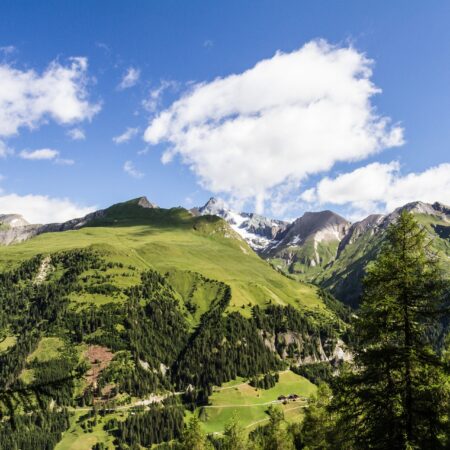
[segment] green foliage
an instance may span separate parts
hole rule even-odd
[[[296,448],[295,444],[297,432],[296,427],[289,427],[285,420],[283,411],[279,407],[271,405],[266,411],[269,421],[268,425],[260,426],[250,433],[249,440],[247,448],[258,450],[293,450]]]
[[[352,445],[343,432],[336,426],[337,418],[336,412],[331,409],[332,391],[326,383],[320,384],[316,393],[309,400],[308,407],[305,411],[304,419],[301,427],[300,448],[307,450],[351,449]]]
[[[110,423],[108,427],[113,428],[117,427],[116,433],[119,444],[126,444],[132,447],[138,445],[148,447],[156,443],[173,440],[181,435],[183,428],[183,409],[174,398],[170,398],[165,400],[163,405],[151,404],[149,409],[141,412],[138,411],[128,417],[124,422]]]
[[[279,380],[279,374],[277,373],[271,374],[273,373],[267,373],[260,377],[255,376],[250,379],[249,384],[251,386],[261,389],[269,389],[275,386],[275,385]]]
[[[428,330],[445,310],[443,302],[444,284],[439,267],[426,241],[426,233],[409,213],[403,212],[397,223],[389,228],[385,245],[375,263],[369,268],[365,283],[364,300],[355,325],[357,339],[354,368],[345,371],[335,384],[333,406],[340,413],[338,427],[346,430],[346,440],[353,442],[354,448],[378,448],[431,449],[448,448],[448,426],[449,390],[443,362],[429,344]]]
[[[302,366],[294,366],[290,369],[295,373],[304,377],[309,380],[313,383],[317,385],[323,382],[329,383],[332,379],[333,375],[333,367],[330,362],[322,362],[300,365]]]
[[[47,450],[53,449],[54,447],[61,438],[62,434],[69,424],[69,417],[66,409],[58,412],[42,412],[18,416],[12,421],[3,422],[0,428],[0,448],[7,450],[34,450],[38,449]]]
[[[212,448],[212,446],[207,440],[206,436],[202,430],[199,419],[197,417],[193,416],[185,427],[181,440],[180,450],[208,450]]]
[[[223,439],[220,448],[224,450],[247,450],[247,440],[243,428],[240,426],[238,414],[234,414],[230,421],[226,425],[223,434]]]

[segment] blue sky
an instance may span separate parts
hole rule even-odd
[[[382,212],[412,199],[450,203],[449,145],[450,141],[450,3],[446,1],[240,1],[37,1],[3,0],[0,5],[0,115],[13,123],[0,129],[0,213],[21,212],[32,221],[58,220],[143,194],[163,207],[201,205],[212,195],[225,197],[234,206],[283,218],[296,216],[307,210],[331,208],[355,219],[375,210]],[[304,132],[284,127],[283,117],[291,117],[298,130],[319,117],[321,111],[330,116],[312,128],[330,140],[317,144],[309,129]],[[358,93],[359,70],[371,69],[365,80],[383,91],[376,94]],[[355,74],[347,74],[345,60],[336,62],[340,49],[348,57],[357,58]],[[296,92],[294,116],[286,115],[292,103],[281,91],[283,85]],[[182,111],[194,111],[202,107],[201,126],[182,116]],[[346,90],[357,100],[335,107],[336,99]],[[6,100],[14,88],[25,105],[13,106]],[[312,87],[298,86],[302,79],[294,74],[311,72]],[[351,108],[351,122],[334,129],[346,108]],[[231,97],[235,106],[215,117],[218,108]],[[322,74],[313,61],[321,57],[330,73]],[[170,123],[161,131],[158,116],[166,111]],[[261,99],[280,91],[269,107],[261,106]],[[326,103],[310,120],[309,111],[325,97]],[[267,64],[247,77],[243,73],[265,59]],[[354,132],[367,134],[348,151]],[[130,139],[113,142],[130,128]],[[334,84],[334,70],[342,74],[343,82]],[[277,70],[284,62],[294,77]],[[250,122],[253,131],[242,137],[242,129]],[[274,56],[277,51],[287,55],[283,63]],[[7,80],[24,79],[10,89]],[[317,98],[303,98],[317,87]],[[323,74],[325,86],[313,85]],[[212,83],[218,76],[224,80],[220,85]],[[378,135],[376,125],[386,128]],[[175,146],[171,159],[166,152]]]

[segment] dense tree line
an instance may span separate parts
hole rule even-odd
[[[220,291],[219,301],[207,312],[202,316],[200,324],[197,329],[191,336],[185,348],[175,363],[173,369],[173,376],[176,386],[183,390],[187,389],[186,398],[187,403],[205,403],[213,385],[219,385],[238,376],[249,377],[281,368],[282,363],[265,345],[253,320],[248,320],[238,313],[222,314],[230,302],[231,290],[227,285],[223,285]]]
[[[317,385],[324,382],[329,384],[333,378],[333,373],[336,369],[333,365],[328,362],[317,362],[319,363],[306,364],[298,366],[291,366],[291,370],[295,373],[304,377],[311,381],[313,383]]]
[[[175,398],[171,397],[163,401],[162,405],[152,404],[146,411],[136,411],[129,415],[125,421],[111,420],[107,425],[107,429],[113,432],[117,439],[118,446],[126,444],[133,448],[138,445],[146,447],[150,447],[153,444],[172,440],[180,437],[183,430],[184,422],[184,409]]]
[[[100,396],[103,387],[113,385],[113,391],[143,397],[159,390],[185,390],[184,401],[190,407],[207,402],[212,387],[240,376],[250,378],[261,388],[269,388],[277,382],[276,371],[287,366],[281,359],[286,350],[281,341],[276,341],[276,354],[264,343],[264,338],[288,332],[298,333],[304,343],[300,348],[289,348],[288,357],[315,357],[322,342],[326,352],[331,352],[336,340],[336,328],[332,325],[320,328],[314,318],[292,308],[270,305],[265,309],[254,307],[251,319],[236,313],[225,313],[231,298],[230,286],[199,276],[201,282],[214,284],[216,296],[207,312],[202,315],[196,329],[191,331],[187,320],[189,307],[180,303],[179,296],[168,282],[168,277],[150,269],[142,273],[140,283],[122,291],[112,284],[112,278],[101,274],[109,268],[119,267],[119,263],[106,263],[96,251],[85,249],[56,253],[50,257],[51,269],[43,282],[36,283],[35,278],[42,265],[43,257],[39,256],[0,276],[1,331],[3,335],[17,335],[16,344],[0,355],[0,400],[3,404],[4,421],[0,423],[0,432],[6,436],[7,429],[23,430],[21,414],[8,418],[8,411],[33,411],[40,408],[48,410],[50,404],[58,408],[71,405],[92,405],[94,398]],[[110,428],[111,432],[117,433],[118,445],[148,445],[180,437],[183,430],[183,406],[169,399],[163,407],[154,405],[147,411],[135,411],[122,423]],[[85,374],[87,367],[71,349],[80,343],[102,345],[116,354],[97,379],[97,387],[91,386],[74,400],[75,380]],[[39,340],[45,336],[58,336],[64,344],[59,356],[44,363],[26,358],[36,349]],[[72,305],[68,294],[89,292],[112,296],[120,293],[121,301],[98,305]],[[30,434],[40,443],[49,427],[67,427],[67,421],[58,422],[52,415],[44,414],[37,419]],[[26,386],[18,377],[25,367],[33,371],[33,381]],[[49,431],[48,448],[53,448],[57,434]],[[220,448],[221,440],[210,444]],[[186,301],[192,302],[193,290]]]
[[[60,440],[63,432],[69,427],[69,416],[66,410],[56,412],[42,412],[26,415],[16,415],[13,421],[4,421],[0,429],[0,448],[7,450],[52,450]]]
[[[331,356],[337,341],[337,334],[334,324],[323,324],[319,325],[313,318],[289,305],[284,307],[277,305],[269,305],[265,310],[256,305],[252,310],[253,320],[257,329],[263,331],[263,337],[271,338],[275,338],[281,334],[288,333],[294,333],[299,337],[301,341],[300,345],[295,344],[287,348],[285,342],[282,340],[275,339],[275,346],[278,353],[282,357],[286,352],[288,357],[302,360],[309,357],[315,359],[320,359],[320,351],[319,346],[321,346],[327,356]]]
[[[250,378],[249,383],[252,386],[259,389],[269,389],[275,386],[276,384],[279,380],[279,374],[277,373],[268,373],[261,376],[255,376]]]
[[[354,324],[355,341],[354,350],[354,361],[331,383],[332,391],[323,386],[306,412],[303,428],[303,445],[309,449],[441,449],[450,448],[450,388],[449,384],[450,364],[450,349],[438,353],[430,338],[429,331],[443,314],[448,314],[446,299],[448,287],[435,257],[429,250],[425,231],[420,227],[411,214],[403,212],[396,223],[389,228],[385,244],[377,259],[367,272],[363,301]]]

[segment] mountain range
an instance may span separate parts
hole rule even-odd
[[[38,401],[49,411],[67,407],[66,416],[48,414],[45,420],[56,431],[50,436],[37,425],[29,425],[43,442],[59,443],[55,449],[90,448],[97,442],[112,448],[139,443],[146,446],[180,436],[185,410],[193,410],[208,433],[221,433],[232,409],[222,405],[238,405],[243,426],[252,428],[266,419],[267,403],[278,403],[292,423],[301,419],[301,410],[279,400],[295,394],[307,399],[319,381],[330,379],[342,362],[352,357],[347,330],[352,310],[335,299],[328,290],[351,305],[357,305],[364,269],[380,248],[386,228],[396,220],[401,208],[388,215],[373,215],[355,224],[330,211],[309,212],[291,223],[229,210],[220,200],[212,199],[203,206],[189,211],[183,208],[161,208],[142,196],[60,224],[33,225],[17,214],[2,214],[0,220],[0,292],[0,389],[10,391],[18,386],[26,397],[19,408],[31,416]],[[449,263],[449,208],[441,204],[416,203],[405,205],[428,230],[435,250],[441,253],[443,264]],[[19,443],[25,428],[0,434],[0,448],[10,448],[11,435]],[[171,414],[164,423],[151,422],[161,411]],[[445,324],[434,330],[438,341],[444,336]],[[11,403],[3,403],[0,395],[0,409],[10,414]],[[148,420],[141,428],[136,435],[135,420]],[[92,419],[97,409],[104,408],[106,416]],[[169,433],[162,438],[161,429]]]
[[[434,248],[441,255],[444,266],[450,264],[450,207],[438,202],[430,204],[417,201],[405,205],[386,215],[372,214],[362,220],[353,223],[333,211],[305,212],[302,216],[291,222],[269,218],[253,213],[235,211],[227,207],[224,201],[211,197],[204,206],[193,208],[189,211],[192,216],[218,216],[229,224],[230,228],[248,244],[252,250],[278,270],[298,280],[315,284],[328,289],[339,299],[351,305],[356,305],[361,293],[361,283],[365,267],[377,253],[383,240],[384,232],[404,208],[412,212],[428,231]],[[40,225],[30,224],[19,214],[0,214],[0,244],[7,245],[24,241],[41,234],[79,229],[104,217],[108,208],[66,222]],[[137,205],[145,209],[158,209],[157,205],[151,202],[145,196],[135,200]]]
[[[431,204],[418,201],[407,204],[386,215],[373,214],[359,221],[353,223],[333,211],[305,212],[302,216],[291,222],[270,219],[257,214],[237,212],[227,208],[221,200],[211,198],[204,206],[191,210],[193,214],[212,214],[221,217],[228,222],[237,233],[263,258],[269,261],[278,269],[300,280],[315,283],[330,290],[338,299],[356,306],[361,293],[361,283],[365,267],[376,254],[383,240],[384,233],[388,226],[394,222],[402,210],[411,211],[427,230],[434,248],[442,257],[443,264],[448,266],[450,258],[450,207],[438,202]]]

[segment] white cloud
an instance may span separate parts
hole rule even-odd
[[[210,48],[212,48],[214,46],[214,42],[210,39],[206,39],[203,43],[203,47]]]
[[[4,141],[0,140],[0,158],[5,157],[11,154],[15,152],[4,142]]]
[[[43,73],[39,74],[33,70],[21,70],[5,63],[0,63],[0,137],[8,137],[17,134],[21,127],[36,128],[42,123],[50,119],[62,124],[69,124],[91,119],[100,109],[100,105],[89,102],[87,88],[89,80],[87,76],[87,58],[71,58],[69,65],[63,65],[55,61],[51,63]]]
[[[136,168],[132,161],[126,161],[124,164],[123,169],[126,173],[134,178],[139,179],[143,177],[144,175],[143,173],[136,169]]]
[[[132,67],[128,68],[121,81],[118,87],[118,89],[122,90],[133,87],[134,86],[138,83],[140,76],[140,70]]]
[[[66,166],[70,166],[75,164],[75,161],[72,159],[58,158],[55,160],[55,164]]]
[[[4,54],[5,55],[9,55],[16,52],[17,50],[15,46],[11,45],[7,46],[1,46],[0,48],[0,52]]]
[[[153,113],[157,111],[161,104],[161,98],[164,93],[167,89],[175,89],[179,87],[179,83],[175,81],[171,80],[162,80],[159,85],[159,86],[155,88],[150,91],[148,96],[142,103],[142,105],[148,112]]]
[[[138,133],[139,132],[139,128],[135,128],[129,127],[125,130],[125,132],[120,135],[113,137],[112,139],[115,144],[120,144],[125,143],[129,141],[135,137]]]
[[[86,138],[84,130],[80,128],[74,128],[67,131],[67,135],[73,140],[83,140]]]
[[[161,159],[166,164],[177,154],[194,171],[203,187],[216,193],[225,193],[234,199],[254,199],[259,212],[275,190],[282,191],[288,186],[295,189],[307,176],[329,170],[336,162],[361,160],[388,147],[403,145],[403,129],[390,123],[389,118],[378,115],[371,103],[372,96],[380,91],[371,81],[371,61],[355,49],[334,47],[323,41],[313,41],[296,51],[287,54],[279,52],[269,59],[261,61],[248,71],[192,86],[191,90],[152,120],[145,133],[145,140],[151,144],[166,143],[170,146]]]
[[[77,204],[66,198],[56,198],[40,195],[26,195],[22,196],[17,194],[9,194],[5,195],[0,195],[0,213],[5,214],[10,214],[15,213],[23,215],[25,219],[32,223],[39,223],[62,222],[69,220],[73,218],[81,217],[95,210],[95,207],[85,207]]]
[[[25,150],[21,151],[19,155],[22,159],[31,160],[51,160],[57,158],[59,155],[59,151],[53,149],[45,148],[43,149],[39,149],[31,151]]]
[[[326,177],[319,182],[316,187],[304,192],[300,198],[305,201],[315,205],[331,204],[348,206],[353,210],[353,214],[360,217],[375,212],[389,212],[398,207],[413,201],[421,201],[431,203],[438,201],[447,204],[450,198],[450,163],[444,163],[418,173],[401,174],[399,163],[394,161],[387,164],[375,163],[359,168],[351,172],[339,175],[335,178]]]

